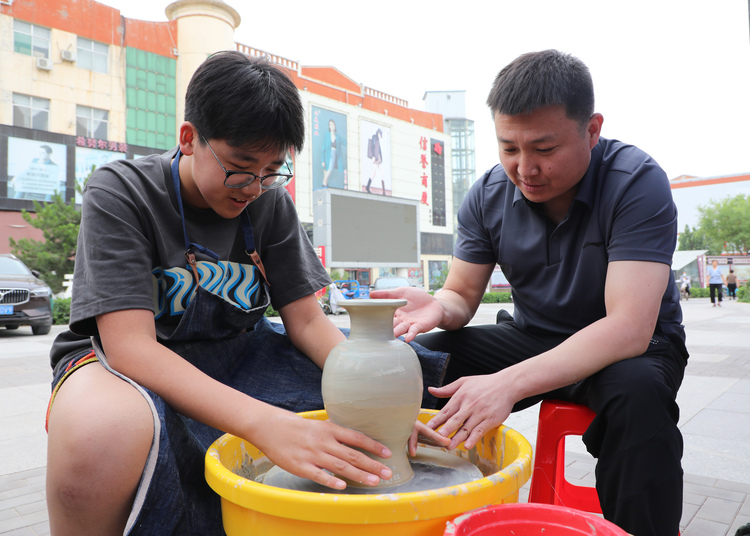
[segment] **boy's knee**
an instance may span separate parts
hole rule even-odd
[[[149,404],[133,387],[118,379],[113,390],[103,393],[93,393],[80,390],[74,381],[76,375],[84,373],[85,369],[95,365],[89,365],[67,380],[72,384],[63,386],[54,401],[49,416],[48,451],[48,487],[58,500],[74,509],[84,507],[89,500],[101,500],[109,488],[137,486],[152,444],[154,435],[154,423]]]

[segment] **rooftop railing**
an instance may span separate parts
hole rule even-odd
[[[294,71],[300,74],[300,67],[298,62],[276,55],[267,52],[250,46],[235,42],[237,50],[251,57],[262,57],[266,59],[270,62]],[[378,90],[365,86],[361,86],[364,95],[379,99],[391,103],[408,108],[408,101],[388,94]]]

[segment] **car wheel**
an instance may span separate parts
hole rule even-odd
[[[8,330],[15,330],[19,328],[19,326],[17,325],[8,325],[4,327]]]
[[[32,327],[32,331],[34,335],[44,335],[48,334],[51,330],[51,323],[46,323],[48,324],[34,325]]]

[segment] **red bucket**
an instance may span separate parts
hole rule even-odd
[[[529,503],[518,503],[492,506],[476,510],[462,515],[447,524],[444,536],[504,536],[508,535],[525,536],[629,536],[626,532],[610,522],[594,515],[560,506]]]

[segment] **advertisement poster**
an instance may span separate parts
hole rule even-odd
[[[52,201],[55,193],[65,194],[66,180],[67,149],[66,145],[12,137],[8,137],[8,198],[44,201]]]
[[[79,205],[82,201],[81,195],[78,190],[82,189],[87,179],[94,169],[114,160],[125,158],[125,153],[82,147],[76,147],[75,152],[75,181],[76,185],[75,202]]]
[[[391,132],[389,127],[365,120],[361,120],[360,127],[360,143],[361,151],[360,160],[362,168],[362,190],[368,193],[380,195],[392,195],[391,170]]]
[[[418,268],[408,268],[408,280],[410,285],[422,288],[424,287],[423,272],[422,266]]]
[[[312,105],[312,142],[313,190],[323,188],[329,188],[348,189],[347,146],[347,119],[346,115]]]

